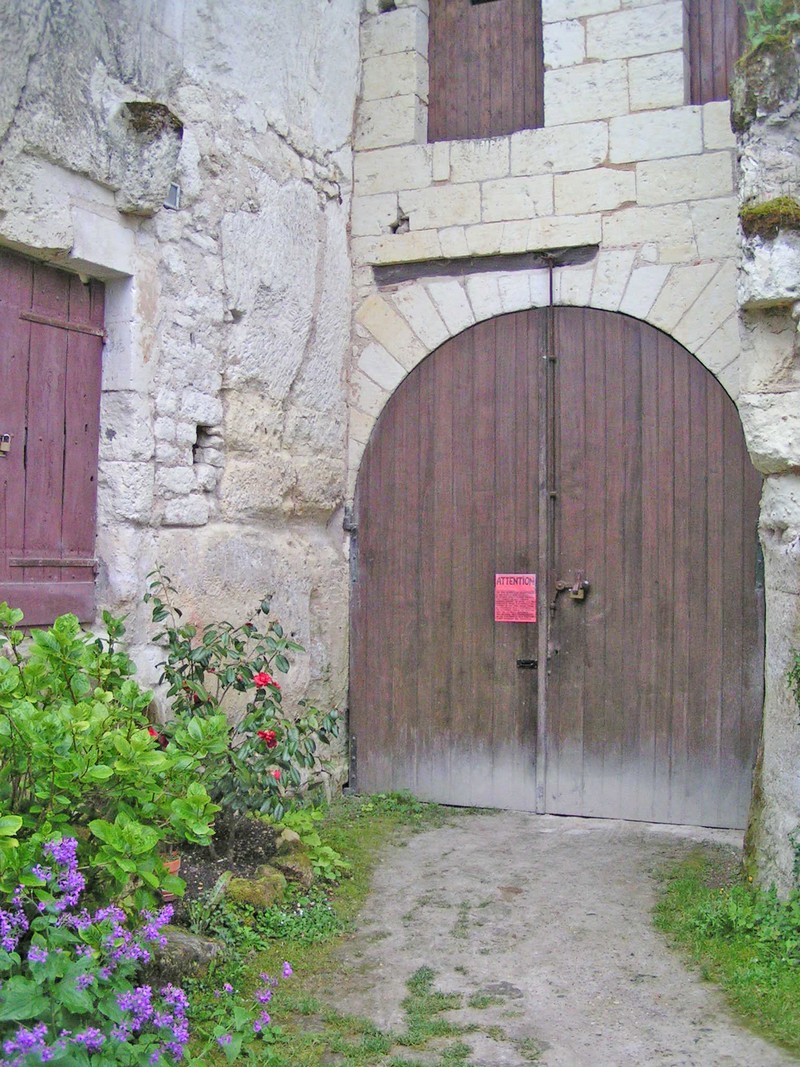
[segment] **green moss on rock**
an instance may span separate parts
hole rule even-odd
[[[735,132],[744,132],[758,117],[772,114],[784,104],[800,99],[800,66],[796,37],[779,36],[771,38],[748,53],[739,60],[731,87],[731,122]]]
[[[774,239],[780,231],[800,231],[800,203],[792,197],[782,196],[760,204],[743,206],[740,210],[740,216],[743,233],[748,237],[759,236],[765,239]]]

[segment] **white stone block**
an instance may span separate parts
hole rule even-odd
[[[546,71],[544,76],[545,118],[548,127],[588,121],[627,113],[629,109],[627,63],[621,59],[604,62],[594,62],[560,70]]]
[[[628,70],[630,101],[630,112],[681,106],[685,104],[688,92],[688,65],[683,50],[669,53],[632,59],[628,61]]]
[[[444,281],[431,282],[426,286],[430,295],[449,331],[451,336],[456,334],[474,324],[475,319],[462,281],[450,280]]]
[[[219,397],[189,389],[184,391],[181,398],[181,417],[185,420],[203,426],[219,426],[223,419],[223,405]]]
[[[465,235],[470,255],[483,256],[500,254],[502,250],[503,239],[506,223],[488,223],[467,227],[465,231]]]
[[[509,138],[488,138],[450,142],[450,177],[453,182],[462,182],[481,181],[506,176],[509,172]]]
[[[389,57],[383,56],[366,59],[363,64],[362,79],[362,100],[368,101],[396,96],[417,96],[423,100],[427,100],[428,83],[428,68],[427,61],[415,51],[395,53]]]
[[[670,274],[648,316],[648,321],[670,333],[706,287],[717,272],[718,263],[701,263],[687,266],[675,266],[671,268]]]
[[[424,346],[429,351],[437,347],[450,336],[450,332],[424,286],[420,283],[414,283],[398,290],[392,295],[393,302]]]
[[[359,369],[385,390],[391,393],[405,377],[406,371],[383,346],[376,343],[371,343],[363,350],[358,361]]]
[[[155,446],[151,417],[152,405],[150,399],[134,391],[124,392],[102,392],[101,401],[99,453],[102,460],[135,461],[148,461],[153,458]]]
[[[543,27],[543,46],[545,69],[551,69],[572,66],[583,63],[586,57],[585,29],[582,22],[575,20],[545,23]]]
[[[716,374],[717,379],[733,401],[738,403],[738,398],[741,391],[741,385],[740,380],[742,359],[740,358],[733,361]]]
[[[529,239],[530,229],[528,219],[503,223],[500,241],[500,254],[511,254],[523,252],[529,250]]]
[[[377,236],[388,233],[391,225],[396,224],[398,220],[398,202],[397,195],[388,193],[371,196],[361,196],[353,198],[351,211],[351,232],[353,236]]]
[[[482,186],[482,221],[489,222],[529,218],[553,213],[553,178],[549,174],[540,176],[507,178],[484,182]]]
[[[398,52],[415,51],[427,58],[427,20],[424,13],[412,7],[404,7],[393,11],[366,18],[362,24],[361,33],[361,51],[365,60],[372,57],[391,55]]]
[[[733,157],[729,151],[695,156],[683,157],[676,159],[645,161],[636,166],[637,197],[640,205],[666,204],[698,199],[717,198],[733,191]]]
[[[633,170],[623,170],[599,168],[592,171],[586,171],[565,175],[556,175],[554,180],[555,208],[557,213],[577,215],[597,211],[613,210],[628,202],[636,202],[636,176]]]
[[[684,47],[684,0],[668,0],[657,5],[604,14],[586,19],[586,52],[589,59],[607,60],[656,54],[679,50]]]
[[[739,283],[739,299],[743,307],[756,307],[800,302],[800,235],[792,232],[782,232],[773,240],[765,241],[757,237],[747,241],[746,252],[742,259]]]
[[[702,112],[704,144],[708,150],[732,148],[736,148],[736,139],[731,126],[730,101],[715,101],[703,105]]]
[[[376,421],[375,417],[366,413],[362,412],[352,407],[349,412],[349,419],[348,426],[350,439],[359,442],[364,445],[368,442],[371,433]],[[363,446],[358,452],[359,458],[363,451]]]
[[[682,204],[656,208],[626,207],[604,217],[603,222],[603,243],[611,247],[634,246],[649,242],[659,247],[664,244],[678,242],[694,244],[694,234],[688,205]]]
[[[166,526],[175,526],[198,527],[206,524],[209,518],[210,504],[207,496],[194,495],[169,501],[165,504],[162,523]]]
[[[399,145],[420,143],[425,140],[427,119],[426,108],[417,96],[407,95],[372,101],[362,101],[357,110],[354,142],[357,150],[367,150]]]
[[[442,255],[446,258],[461,258],[469,255],[469,251],[464,228],[459,226],[446,228],[439,231],[439,238]]]
[[[528,175],[569,172],[594,168],[606,161],[608,152],[608,125],[604,122],[593,122],[523,131],[512,135],[510,139],[511,153],[511,174],[516,175]]]
[[[528,245],[531,250],[559,248],[571,246],[599,244],[602,230],[601,216],[596,213],[579,216],[560,216],[532,220],[529,227]]]
[[[646,319],[653,304],[658,296],[661,289],[671,268],[667,265],[653,265],[635,269],[630,277],[624,294],[620,302],[619,311],[641,319]]]
[[[383,408],[388,397],[389,393],[371,379],[358,370],[351,375],[350,382],[350,403],[359,410],[377,417]]]
[[[421,188],[430,184],[432,180],[432,151],[430,145],[408,145],[403,147],[356,153],[354,160],[354,192],[358,195],[365,195]]]
[[[160,496],[186,496],[195,489],[195,480],[193,467],[168,467],[159,469],[156,473],[155,484],[156,493]]]
[[[536,307],[549,306],[551,296],[550,289],[550,271],[546,268],[540,268],[528,272],[531,298],[531,306]]]
[[[420,230],[378,238],[370,239],[373,243],[370,249],[370,262],[376,265],[419,261],[443,258],[436,230]]]
[[[502,274],[498,276],[498,288],[500,295],[502,309],[505,314],[521,310],[525,310],[531,307],[531,299],[530,282],[527,272],[520,271]]]
[[[409,217],[412,230],[420,230],[457,225],[466,225],[479,222],[481,218],[481,203],[480,186],[476,183],[461,185],[442,185],[401,193],[399,200],[401,211]]]
[[[380,344],[396,358],[406,370],[410,370],[426,353],[424,347],[415,335],[403,317],[383,297],[373,293],[356,311],[356,322],[365,327]]]
[[[556,305],[577,306],[583,307],[589,306],[594,274],[593,268],[573,266],[558,268],[554,269],[554,300]]]
[[[469,276],[466,280],[466,291],[472,307],[476,321],[482,321],[495,316],[501,313],[502,306],[498,283],[498,275],[489,273]]]
[[[621,5],[619,0],[542,0],[542,18],[544,23],[557,22],[618,10]]]
[[[708,339],[695,353],[704,365],[716,375],[732,362],[738,360],[741,353],[741,343],[739,329],[739,318],[737,313],[733,313]]]
[[[790,392],[747,394],[740,395],[738,405],[751,458],[762,473],[776,473],[800,470],[800,396],[797,389]]]
[[[151,462],[107,462],[100,463],[98,477],[98,514],[101,518],[149,524],[153,516],[154,488],[154,468]]]
[[[135,274],[135,244],[133,231],[120,221],[73,204],[72,211],[73,241],[69,259],[77,266],[78,262],[94,268],[93,273],[103,277],[109,277]]]
[[[729,316],[736,311],[736,282],[737,268],[735,263],[729,262],[723,265],[698,299],[682,318],[675,328],[674,337],[692,351],[696,351]]]
[[[661,111],[652,111],[614,118],[609,121],[609,159],[613,164],[702,153],[703,143],[701,109],[697,107],[686,107]]]
[[[432,147],[432,177],[434,182],[445,181],[449,181],[451,176],[450,171],[450,146],[449,142],[435,142]]]
[[[738,254],[738,238],[737,234],[738,214],[738,203],[735,195],[723,198],[695,201],[689,205],[698,253],[702,259],[720,259],[733,257]]]
[[[591,296],[591,307],[614,311],[618,309],[627,284],[636,255],[636,249],[601,249],[596,261]]]

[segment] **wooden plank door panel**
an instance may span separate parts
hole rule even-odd
[[[470,0],[431,0],[429,23],[429,80],[428,141],[498,136],[543,125],[543,61],[541,0],[492,0],[475,4]]]
[[[357,755],[356,785],[366,791],[407,788],[428,799],[595,816],[732,826],[745,825],[762,698],[763,637],[756,536],[760,480],[749,461],[736,408],[711,374],[680,345],[650,326],[616,313],[559,307],[517,313],[479,324],[448,342],[411,372],[388,403],[366,449],[356,492],[358,558],[353,592],[351,731]],[[550,590],[536,625],[493,622],[493,575],[536,572]],[[582,576],[591,583],[584,601],[571,598],[567,588]],[[547,676],[518,669],[516,660],[537,660]],[[550,399],[545,394],[551,355],[556,359]]]
[[[26,625],[44,625],[68,610],[85,622],[94,618],[94,576],[91,562],[94,552],[104,289],[100,282],[84,285],[77,277],[3,251],[0,255],[0,372],[7,387],[0,396],[0,432],[12,433],[12,450],[0,460],[0,498],[3,508],[0,530],[0,598],[24,610]]]
[[[356,494],[357,575],[352,602],[350,733],[355,739],[358,788],[368,791],[407,788],[428,799],[533,809],[535,802],[535,672],[518,670],[516,660],[536,657],[536,625],[493,623],[493,574],[534,569],[538,557],[536,483],[538,333],[524,313],[484,323],[442,347],[412,372],[390,400],[365,451]]]
[[[592,584],[585,601],[559,596],[552,620],[552,641],[558,652],[551,665],[547,713],[547,809],[552,812],[707,825],[743,826],[746,820],[761,701],[761,676],[752,663],[762,662],[761,611],[756,579],[756,532],[760,479],[748,460],[736,408],[710,373],[682,347],[653,328],[620,315],[581,309],[556,309],[558,467],[557,575],[568,581],[582,571]]]

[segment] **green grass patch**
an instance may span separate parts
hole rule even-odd
[[[800,1055],[800,894],[781,902],[773,891],[756,890],[749,882],[743,882],[729,854],[710,849],[695,852],[664,873],[664,892],[655,910],[655,925],[698,966],[703,977],[720,985],[737,1017],[752,1030]]]

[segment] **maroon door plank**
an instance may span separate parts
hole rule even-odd
[[[543,125],[543,64],[540,0],[495,0],[489,3],[472,4],[469,0],[434,0],[430,7],[429,26],[429,86],[428,141],[496,136]]]
[[[688,8],[688,35],[690,82],[690,104],[701,104],[716,100],[726,100],[729,96],[729,89],[736,61],[742,50],[745,38],[745,20],[742,6],[735,0],[690,0]]]
[[[44,625],[65,611],[74,611],[84,622],[93,618],[94,584],[92,568],[53,566],[8,566],[8,560],[37,558],[57,560],[72,556],[90,560],[94,554],[97,456],[102,345],[102,336],[71,330],[73,323],[99,330],[103,321],[103,286],[96,281],[85,287],[77,277],[5,252],[0,255],[0,367],[6,387],[0,397],[0,432],[13,433],[11,453],[0,461],[0,495],[3,505],[0,550],[0,597],[23,608],[27,625]],[[39,315],[51,326],[22,316]]]

